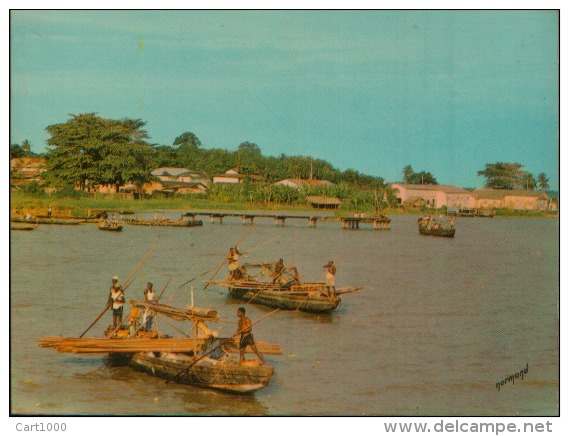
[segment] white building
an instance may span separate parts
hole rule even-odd
[[[398,203],[403,204],[409,199],[415,199],[419,198],[423,199],[429,208],[435,208],[446,207],[450,209],[462,209],[475,207],[475,199],[468,190],[454,185],[422,185],[398,183],[392,183],[392,187],[396,196]]]

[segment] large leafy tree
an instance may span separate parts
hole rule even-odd
[[[545,173],[539,173],[538,176],[537,180],[538,184],[540,190],[545,191],[550,188],[549,183],[549,179],[546,175]]]
[[[434,185],[438,184],[437,180],[430,172],[422,171],[417,173],[412,169],[411,165],[408,165],[403,168],[403,173],[405,182],[409,184],[430,184]]]
[[[66,122],[49,126],[46,129],[51,136],[46,143],[51,147],[46,156],[48,170],[45,177],[56,186],[72,185],[84,189],[99,184],[113,184],[117,190],[127,182],[140,184],[150,179],[152,148],[143,140],[149,137],[143,127],[145,123],[141,120],[125,119],[117,120],[101,118],[94,113],[74,115]]]
[[[531,189],[532,182],[533,176],[522,169],[522,165],[518,163],[511,163],[497,162],[493,164],[486,164],[484,170],[478,171],[478,176],[482,176],[486,178],[485,186],[488,188],[499,189]],[[533,186],[535,186],[535,179],[533,182]]]

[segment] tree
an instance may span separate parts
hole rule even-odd
[[[527,171],[522,170],[522,165],[518,163],[511,163],[497,162],[494,164],[486,164],[485,170],[478,171],[477,175],[482,176],[486,178],[485,186],[488,188],[497,189],[524,189],[530,185],[530,180]]]
[[[256,144],[245,141],[239,145],[236,154],[236,164],[238,171],[249,172],[257,172],[258,170],[259,163],[262,158],[260,147]]]
[[[20,144],[10,144],[10,158],[32,157],[36,157],[39,155],[31,151],[31,143],[26,139]]]
[[[173,145],[178,147],[178,151],[186,152],[191,151],[195,151],[199,149],[202,145],[202,144],[198,137],[194,133],[190,132],[186,132],[181,135],[175,138]]]
[[[418,173],[415,173],[411,166],[412,165],[408,165],[403,168],[403,173],[405,182],[409,184],[428,184],[437,185],[438,183],[434,176],[430,172],[422,171]]]
[[[549,183],[549,177],[548,179],[545,173],[539,173],[538,176],[537,180],[540,190],[545,191],[550,187],[548,181]]]
[[[115,185],[117,192],[122,185],[128,182],[139,184],[150,179],[152,149],[144,140],[149,135],[141,128],[146,124],[140,120],[125,119],[119,120],[107,119],[97,116],[94,112],[85,114],[74,115],[65,123],[48,126],[46,129],[51,136],[46,143],[51,147],[46,156],[46,165],[48,170],[45,174],[47,180],[52,184],[58,186],[76,186],[82,190],[98,184],[110,184]]]
[[[527,172],[522,180],[523,184],[523,189],[528,190],[534,190],[537,186],[536,180],[532,174],[528,172],[528,174]]]
[[[404,180],[406,183],[411,183],[412,178],[414,174],[414,172],[411,165],[408,165],[403,168],[403,172]]]

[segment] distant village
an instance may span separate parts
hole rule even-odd
[[[445,208],[450,211],[467,209],[478,210],[503,209],[523,211],[557,212],[557,200],[549,197],[545,191],[510,189],[479,189],[469,190],[455,185],[395,183],[387,184],[393,195],[393,207],[420,210]],[[263,184],[264,180],[261,176],[254,174],[242,174],[235,168],[230,168],[222,174],[209,175],[199,171],[195,171],[185,168],[161,167],[151,171],[152,180],[139,186],[127,183],[116,192],[114,186],[100,185],[89,188],[89,192],[111,197],[130,198],[135,199],[148,197],[156,194],[175,195],[205,194],[214,185]],[[22,157],[11,159],[11,175],[10,182],[12,190],[18,190],[31,183],[43,184],[42,175],[45,170],[45,158]],[[272,184],[301,190],[308,187],[334,187],[334,182],[312,178],[285,178]],[[338,209],[342,203],[341,198],[325,196],[306,196],[306,202],[315,208],[326,209]],[[56,188],[44,187],[47,194],[53,192]]]

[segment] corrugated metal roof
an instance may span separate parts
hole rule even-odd
[[[398,183],[394,183],[391,185],[395,187],[400,186],[406,189],[418,190],[431,191],[441,191],[447,193],[468,193],[469,191],[463,188],[459,187],[455,185],[429,185]]]

